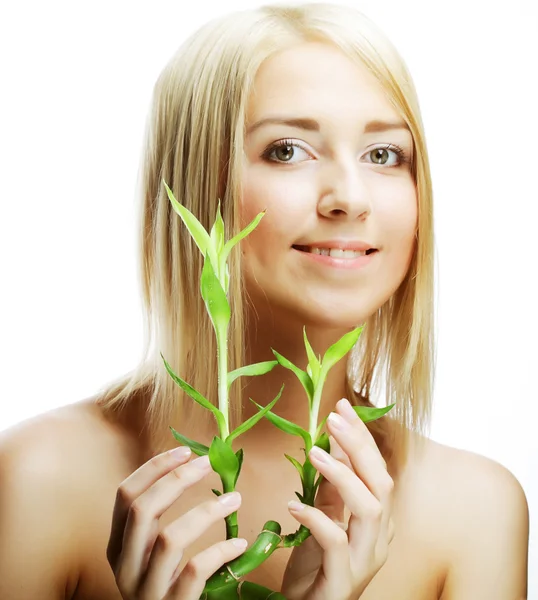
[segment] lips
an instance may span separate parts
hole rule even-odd
[[[338,246],[332,247],[317,245],[305,246],[307,245],[293,245],[292,248],[305,252],[311,252],[314,250],[325,250],[329,251],[334,250],[338,250],[346,252],[360,252],[367,255],[378,250],[374,248],[369,248],[363,251],[351,248],[345,248]]]

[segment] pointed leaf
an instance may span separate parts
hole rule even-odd
[[[296,491],[295,493],[296,495],[299,499],[301,503],[304,503],[304,498],[300,493]]]
[[[307,455],[305,462],[303,466],[304,480],[305,489],[307,490],[312,488],[314,484],[315,477],[317,472],[316,468],[313,466],[310,460]]]
[[[269,411],[265,415],[266,418],[277,427],[286,433],[299,436],[303,438],[307,446],[311,445],[311,441],[310,434],[305,430],[299,426]],[[250,400],[260,409],[264,409],[251,399]]]
[[[381,417],[388,413],[395,405],[394,403],[385,407],[378,408],[376,407],[354,406],[352,407],[364,423],[370,422],[376,420]]]
[[[303,387],[307,393],[309,400],[310,406],[313,398],[314,388],[312,380],[308,374],[297,367],[287,359],[283,356],[279,354],[276,350],[272,349],[273,354],[275,355],[280,365],[292,371],[297,377],[301,383]]]
[[[210,237],[212,241],[213,246],[215,249],[218,256],[222,250],[224,246],[224,223],[221,215],[220,202],[220,198],[218,202],[217,215],[215,221],[213,225],[210,233]]]
[[[238,478],[240,474],[241,468],[243,463],[244,453],[243,449],[241,448],[235,453],[238,460],[238,467],[234,482],[234,488],[235,486]]]
[[[323,475],[320,473],[319,472],[319,476],[316,481],[314,485],[314,493],[316,492],[319,486],[323,479]]]
[[[212,490],[211,490],[217,497],[222,495],[222,492],[216,489],[212,488]]]
[[[277,396],[265,407],[236,428],[226,439],[226,441],[229,445],[237,437],[251,428],[268,413],[278,400],[280,397],[284,388],[283,384]]]
[[[193,452],[199,456],[203,456],[208,454],[209,448],[206,446],[200,443],[190,439],[176,431],[171,425],[170,428],[176,440],[189,447]]]
[[[318,427],[316,431],[315,438],[317,440],[319,438],[321,430],[323,429],[327,420],[328,416],[324,418],[318,426]]]
[[[231,315],[230,306],[225,293],[213,269],[213,265],[206,254],[201,277],[201,293],[206,305],[207,310],[216,331],[221,331],[228,326]]]
[[[313,387],[316,388],[318,383],[321,369],[321,366],[313,350],[307,337],[306,331],[306,327],[303,328],[304,341],[308,359],[308,363],[310,370],[309,374],[311,378],[313,383]]]
[[[256,376],[265,374],[271,371],[278,363],[278,361],[266,361],[246,366],[240,368],[228,373],[228,388],[238,377],[247,376]]]
[[[251,223],[235,236],[226,243],[224,247],[223,252],[224,260],[226,260],[229,254],[233,248],[237,243],[243,239],[248,235],[256,228],[266,212],[266,210],[264,210],[255,217]]]
[[[175,211],[181,218],[198,247],[204,256],[211,244],[210,236],[202,225],[193,214],[176,200],[171,190],[163,179],[163,183],[166,188],[168,196]]]
[[[318,439],[314,445],[319,447],[326,451],[326,452],[330,452],[330,442],[329,437],[327,433],[323,433],[319,439]]]
[[[290,455],[285,454],[285,457],[290,461],[300,474],[301,480],[303,479],[303,467],[295,458],[290,456]]]
[[[338,341],[327,349],[322,361],[322,370],[326,373],[340,360],[350,351],[358,340],[365,326],[361,326],[347,333]]]
[[[209,457],[211,465],[214,471],[218,473],[224,485],[224,491],[232,490],[233,488],[239,466],[239,461],[236,455],[233,451],[231,447],[220,438],[215,435],[209,449]]]
[[[220,428],[225,427],[224,417],[218,408],[212,404],[201,394],[186,382],[176,375],[162,354],[160,353],[162,359],[169,374],[176,383],[193,399],[203,407],[211,411],[214,415]]]

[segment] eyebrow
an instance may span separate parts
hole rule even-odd
[[[285,125],[310,131],[320,132],[320,125],[316,120],[308,118],[278,117],[267,117],[256,122],[247,128],[247,135],[251,134],[256,130],[265,125],[270,124],[276,124]],[[394,121],[374,120],[367,123],[364,128],[363,133],[375,133],[398,129],[405,130],[410,132],[409,126],[403,121]]]

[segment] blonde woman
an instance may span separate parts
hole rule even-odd
[[[223,564],[241,554],[269,518],[279,521],[286,533],[306,524],[313,534],[299,549],[279,549],[246,579],[282,593],[288,600],[463,600],[513,600],[526,598],[528,515],[525,495],[514,476],[495,461],[433,442],[427,436],[431,410],[434,362],[433,314],[434,260],[432,188],[424,132],[412,78],[394,47],[364,15],[354,9],[325,4],[267,6],[210,21],[181,46],[157,79],[147,127],[141,183],[140,264],[147,323],[145,358],[138,367],[91,398],[62,408],[4,433],[1,441],[0,596],[6,600],[164,600],[198,600],[208,577]],[[318,354],[359,323],[366,326],[351,356],[333,367],[324,389],[320,416],[330,415],[331,455],[310,453],[311,462],[325,477],[314,508],[293,503],[299,479],[282,455],[301,456],[301,441],[262,421],[238,440],[246,455],[236,493],[214,497],[219,481],[204,458],[194,460],[186,447],[177,450],[169,426],[208,446],[216,432],[214,419],[179,390],[162,365],[161,351],[176,372],[208,398],[216,397],[216,349],[214,335],[198,290],[202,256],[168,200],[163,179],[178,200],[210,228],[220,198],[227,234],[239,231],[261,210],[268,209],[262,222],[231,256],[229,368],[272,359],[272,347],[296,364],[306,364],[302,334],[304,325]],[[307,404],[300,385],[290,372],[280,368],[232,387],[232,428],[252,414],[251,398],[265,405],[286,385],[275,412],[303,426],[307,423]],[[394,409],[386,416],[365,426],[349,405],[374,405],[374,392],[381,385]],[[238,509],[241,539],[224,541],[223,517]]]

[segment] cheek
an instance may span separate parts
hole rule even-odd
[[[412,182],[403,183],[398,189],[393,190],[393,192],[384,202],[379,205],[377,213],[380,229],[384,233],[384,238],[390,245],[401,246],[402,244],[411,243],[415,236],[418,220],[418,210],[416,190]]]
[[[277,176],[265,167],[260,168],[252,167],[246,170],[242,182],[243,191],[240,206],[242,227],[246,226],[262,211],[266,209],[266,213],[258,226],[245,240],[251,246],[256,249],[256,254],[265,254],[277,251],[281,248],[287,249],[300,235],[299,224],[306,225],[308,220],[312,219],[311,208],[312,193],[308,184],[304,182],[304,178],[281,175]]]

